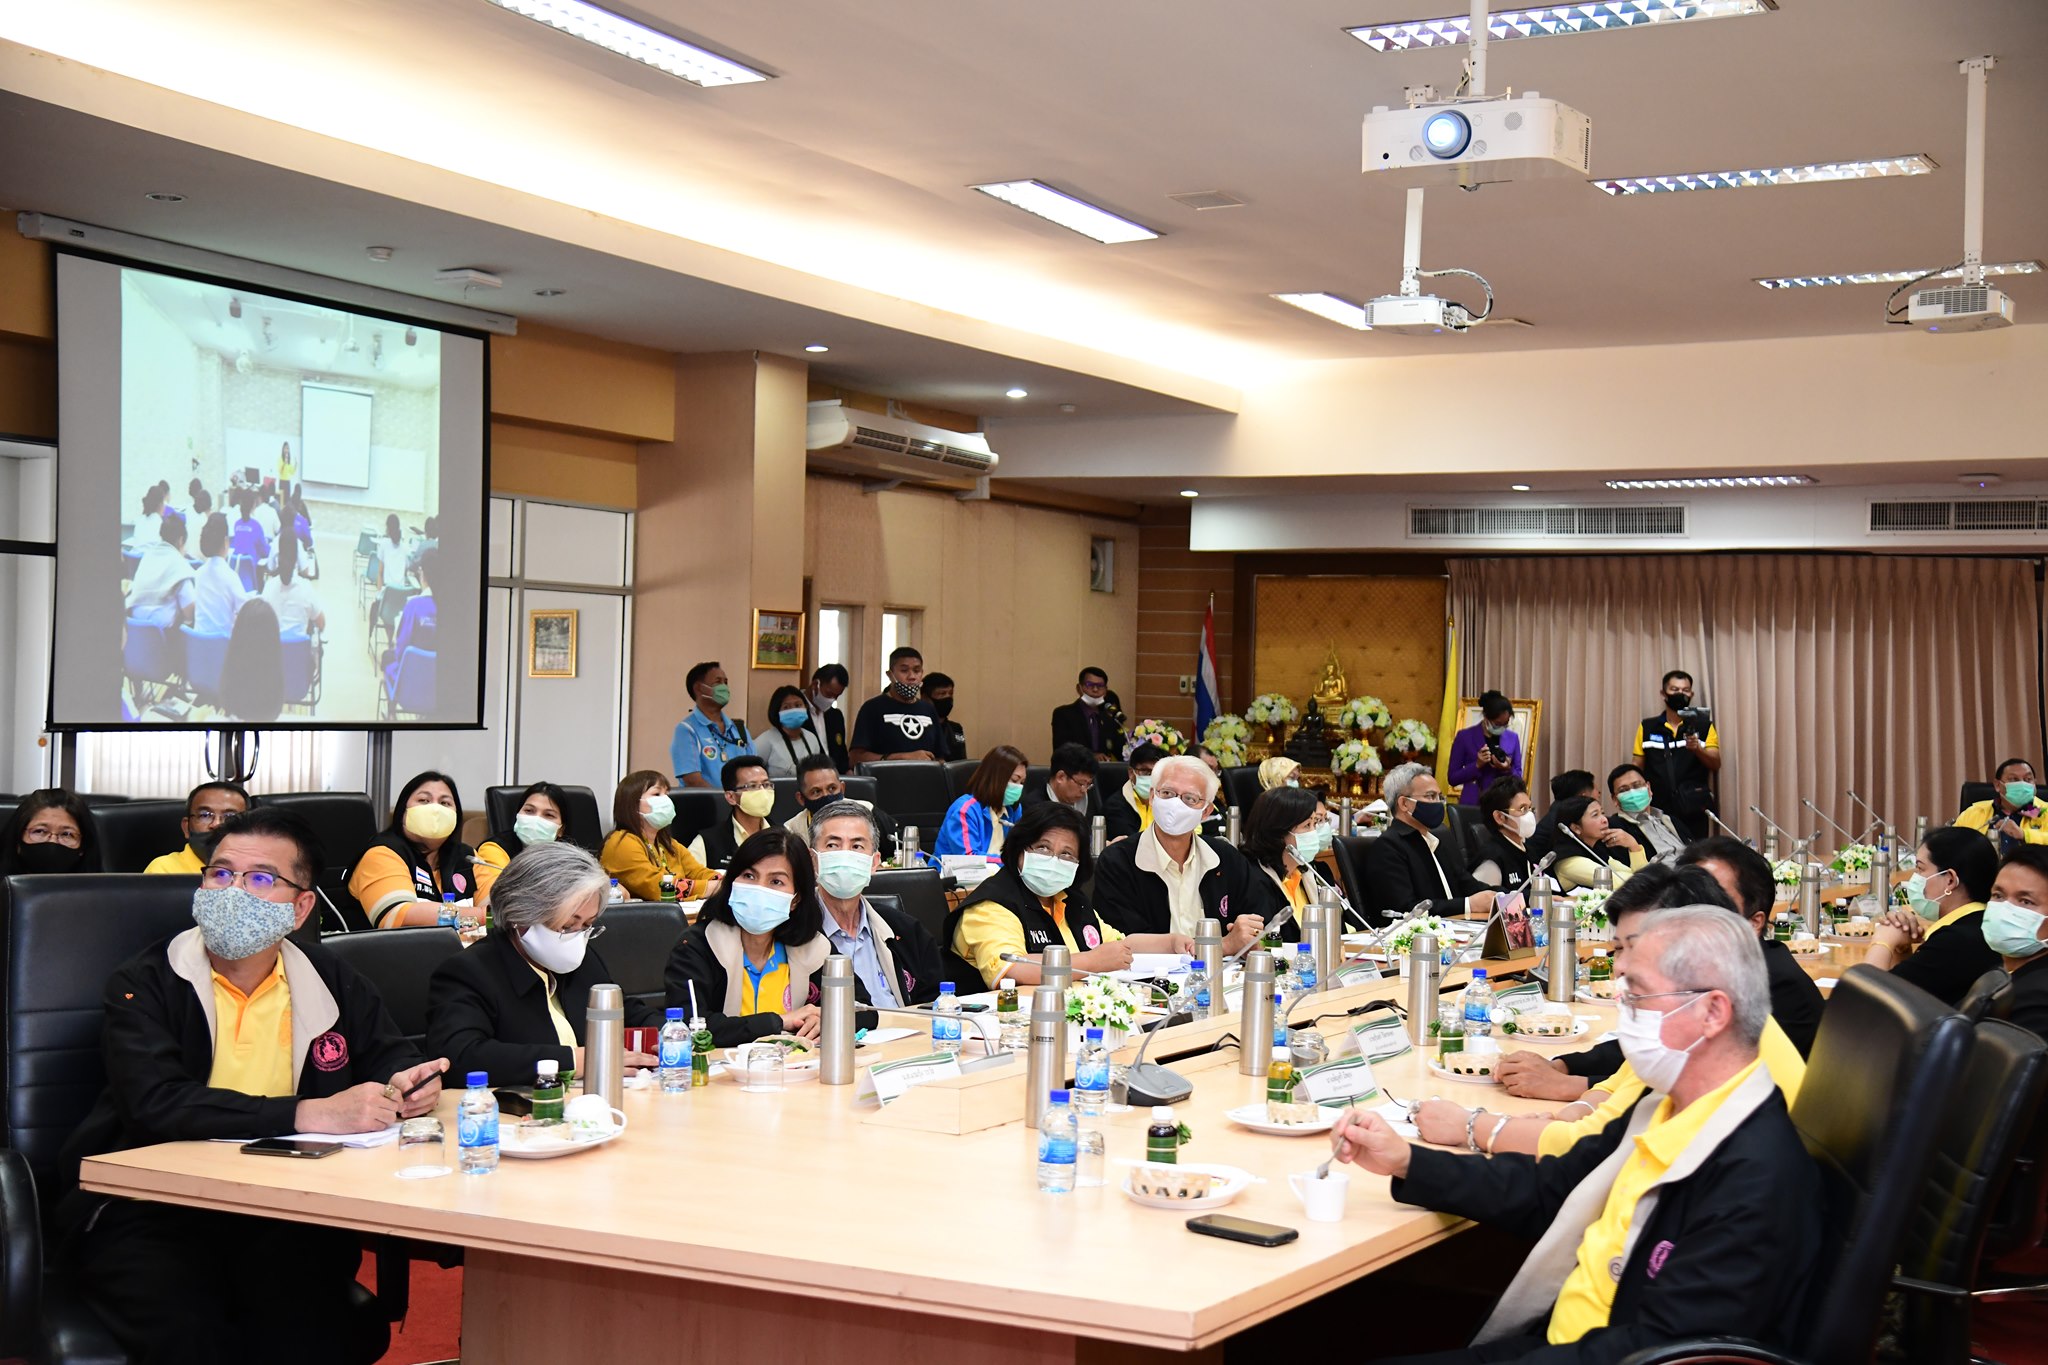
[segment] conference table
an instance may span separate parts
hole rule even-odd
[[[1465,1222],[1392,1202],[1387,1181],[1351,1166],[1346,1216],[1338,1223],[1308,1222],[1285,1182],[1328,1155],[1326,1135],[1274,1136],[1233,1125],[1224,1111],[1264,1097],[1264,1081],[1239,1073],[1233,1016],[1164,1029],[1151,1046],[1195,1085],[1175,1112],[1194,1132],[1180,1160],[1234,1164],[1262,1177],[1224,1211],[1301,1230],[1297,1242],[1268,1249],[1190,1234],[1185,1211],[1144,1208],[1119,1192],[1125,1161],[1143,1156],[1145,1109],[1107,1116],[1107,1184],[1057,1196],[1036,1188],[1036,1129],[1023,1124],[1023,1058],[911,1090],[884,1109],[845,1086],[797,1083],[780,1093],[748,1093],[726,1078],[683,1096],[628,1090],[628,1130],[611,1144],[552,1161],[503,1160],[494,1175],[399,1180],[397,1147],[345,1151],[320,1161],[251,1160],[229,1144],[171,1143],[86,1160],[81,1181],[91,1191],[412,1237],[465,1247],[463,1353],[466,1361],[776,1359],[888,1362],[967,1358],[996,1365],[1149,1360],[1167,1354],[1219,1361],[1226,1338],[1458,1234]],[[1433,1093],[1518,1114],[1551,1106],[1431,1074],[1419,1049],[1373,1066],[1385,1095],[1410,1101]],[[1323,1016],[1326,1037],[1343,1037],[1349,1009],[1405,999],[1407,982],[1391,978],[1311,996],[1294,1017]],[[925,1051],[922,1036],[862,1050],[861,1063]],[[1487,965],[1497,977],[1535,963],[1527,956]],[[1611,1006],[1573,1006],[1608,1028]],[[439,1107],[453,1144],[455,1091]],[[1446,987],[1461,985],[1469,968],[1447,971]]]

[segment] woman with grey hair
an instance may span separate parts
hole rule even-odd
[[[618,980],[591,947],[599,934],[610,879],[596,858],[575,844],[533,843],[514,856],[495,880],[491,898],[492,924],[484,940],[443,960],[431,976],[427,1034],[436,1055],[449,1057],[452,1071],[486,1071],[493,1085],[531,1085],[541,1060],[554,1060],[562,1072],[582,1071],[585,1012],[590,985]],[[662,1006],[628,999],[625,1005],[627,1027],[660,1026]],[[653,1066],[654,1057],[629,1051],[627,1065]]]

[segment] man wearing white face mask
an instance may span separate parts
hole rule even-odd
[[[1982,919],[1982,933],[1988,945],[1999,954],[2012,978],[2015,996],[2009,1020],[2048,1039],[2048,942],[2048,859],[2048,847],[2022,843],[2006,856],[1995,881]]]
[[[1660,912],[1649,921],[1632,950],[1619,1030],[1624,1052],[1653,1089],[1630,1112],[1551,1161],[1510,1154],[1479,1162],[1407,1144],[1372,1111],[1347,1111],[1332,1133],[1339,1158],[1393,1179],[1396,1200],[1501,1226],[1537,1243],[1469,1348],[1422,1358],[1432,1362],[1618,1362],[1638,1350],[1699,1336],[1736,1336],[1781,1349],[1795,1345],[1824,1243],[1825,1208],[1811,1160],[1758,1048],[1771,998],[1760,947],[1745,923],[1717,907],[1687,907]]]
[[[165,1142],[280,1137],[298,1133],[369,1133],[436,1109],[446,1059],[425,1061],[393,1024],[375,988],[326,951],[287,940],[315,911],[320,846],[305,818],[285,809],[257,809],[225,819],[192,903],[195,926],[153,947],[116,970],[104,993],[106,1089],[65,1150],[64,1169],[74,1183],[79,1158]],[[347,1295],[362,1255],[354,1232],[89,1194],[73,1187],[57,1203],[53,1218],[73,1282],[137,1359],[229,1361],[287,1360],[335,1365],[347,1358],[353,1323]]]
[[[767,827],[767,817],[774,807],[776,796],[772,780],[764,761],[750,754],[726,760],[721,769],[720,782],[731,816],[729,820],[701,832],[687,845],[691,856],[711,869],[722,870],[728,866],[739,845],[749,837]]]
[[[1257,909],[1266,901],[1256,882],[1261,876],[1247,859],[1224,840],[1197,834],[1219,786],[1217,776],[1199,759],[1175,755],[1157,761],[1151,775],[1151,822],[1139,836],[1106,847],[1097,866],[1094,894],[1103,919],[1128,935],[1146,934],[1192,936],[1203,918],[1215,918],[1225,926],[1224,952],[1233,953],[1259,938],[1265,924]]]
[[[492,886],[493,925],[487,937],[470,949],[441,960],[432,974],[429,990],[429,1050],[448,1057],[462,1072],[485,1071],[496,1085],[531,1085],[539,1061],[554,1060],[562,1072],[582,1072],[586,1008],[591,985],[618,980],[592,946],[602,932],[609,878],[592,854],[574,844],[536,841],[513,858]],[[659,1004],[626,998],[627,1027],[658,1027],[664,1020]],[[641,1053],[627,1053],[628,1066],[653,1066],[657,1059]]]
[[[886,910],[867,900],[864,894],[880,865],[880,828],[873,811],[861,803],[844,799],[821,808],[812,821],[812,846],[817,867],[818,897],[826,912],[822,927],[835,952],[851,960],[856,980],[856,1003],[896,1006],[927,1004],[938,997],[941,972],[939,945],[919,922],[900,910]],[[872,1011],[856,1011],[857,1027],[873,1026]]]

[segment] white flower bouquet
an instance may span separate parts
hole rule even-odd
[[[1571,892],[1574,917],[1583,934],[1590,931],[1603,938],[1609,926],[1605,906],[1611,892],[1587,886]]]
[[[1432,915],[1419,915],[1406,920],[1395,929],[1389,940],[1389,950],[1396,958],[1404,958],[1408,955],[1413,938],[1421,932],[1436,935],[1441,947],[1454,945],[1446,923],[1440,918]]]
[[[1145,744],[1154,744],[1172,754],[1179,754],[1185,750],[1185,739],[1178,730],[1160,720],[1146,719],[1140,721],[1128,734],[1123,750],[1123,756],[1126,762],[1135,750]]]
[[[1378,776],[1383,774],[1384,766],[1379,752],[1361,740],[1352,739],[1339,744],[1332,752],[1332,765],[1335,771],[1357,774],[1363,776]]]
[[[1298,718],[1298,710],[1287,696],[1277,693],[1266,693],[1258,695],[1245,710],[1244,719],[1248,722],[1261,725],[1283,725],[1291,723]]]
[[[1227,767],[1243,765],[1246,761],[1250,730],[1244,720],[1235,714],[1226,713],[1215,717],[1203,731],[1202,741],[1217,758],[1219,763]]]
[[[1876,850],[1872,846],[1860,843],[1851,843],[1844,846],[1837,851],[1830,865],[1838,873],[1846,875],[1868,873]]]
[[[1392,721],[1391,713],[1379,697],[1365,696],[1348,701],[1336,719],[1337,726],[1342,729],[1353,730],[1369,730],[1390,725]]]
[[[1778,860],[1773,865],[1773,877],[1775,882],[1781,886],[1796,887],[1801,879],[1801,865],[1797,860]]]
[[[1103,975],[1092,975],[1075,979],[1066,992],[1067,1020],[1082,1026],[1129,1031],[1136,1028],[1141,1004],[1139,989],[1133,984]]]
[[[1400,752],[1433,753],[1437,745],[1437,739],[1430,727],[1420,720],[1407,719],[1397,722],[1388,732],[1384,747]]]

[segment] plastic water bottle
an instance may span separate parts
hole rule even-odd
[[[958,1055],[962,1050],[962,1027],[960,1007],[953,982],[941,982],[939,996],[933,1007],[932,1039],[935,1051]]]
[[[1204,960],[1197,959],[1190,962],[1194,993],[1194,1011],[1197,1018],[1207,1018],[1212,1005],[1207,964]]]
[[[1463,1033],[1466,1038],[1490,1036],[1493,1026],[1491,1015],[1494,997],[1492,987],[1484,968],[1474,968],[1470,980],[1463,993],[1461,1014],[1463,1023]]]
[[[1050,1090],[1048,1104],[1041,1117],[1037,1170],[1038,1189],[1043,1193],[1068,1194],[1075,1188],[1079,1130],[1067,1089]]]
[[[665,1010],[665,1020],[658,1037],[658,1065],[660,1090],[664,1093],[687,1092],[692,1086],[693,1055],[692,1032],[685,1018],[684,1009],[671,1007]]]
[[[1318,981],[1314,959],[1312,945],[1306,942],[1297,945],[1294,966],[1294,978],[1297,990],[1304,995],[1317,989]]]
[[[484,1071],[467,1072],[467,1087],[460,1098],[458,1123],[459,1169],[463,1174],[481,1174],[493,1172],[499,1164],[499,1107]]]
[[[457,898],[454,893],[443,893],[442,904],[437,914],[437,926],[454,929],[458,927],[459,918],[456,904]]]
[[[1167,979],[1169,994],[1168,1007],[1170,1011],[1188,1008],[1193,1002],[1190,996],[1190,980],[1189,959],[1181,957],[1176,966],[1169,970]]]
[[[1533,947],[1539,950],[1546,949],[1548,944],[1548,932],[1547,915],[1533,907],[1529,915]]]
[[[1023,1012],[1020,1007],[1019,991],[1015,981],[1007,977],[998,982],[998,1001],[996,1015],[998,1026],[998,1045],[1004,1052],[1020,1052],[1025,1050],[1028,1041]]]
[[[1274,1047],[1286,1047],[1288,1043],[1288,1032],[1287,1015],[1284,1003],[1284,993],[1276,991],[1273,1000],[1274,1008],[1273,1017],[1274,1021],[1272,1042]]]
[[[607,903],[616,904],[624,903],[627,897],[617,878],[611,878],[607,893]]]
[[[1081,1118],[1099,1118],[1107,1107],[1110,1067],[1110,1052],[1103,1040],[1103,1028],[1091,1026],[1084,1030],[1084,1042],[1077,1060],[1072,1098],[1073,1107]]]

